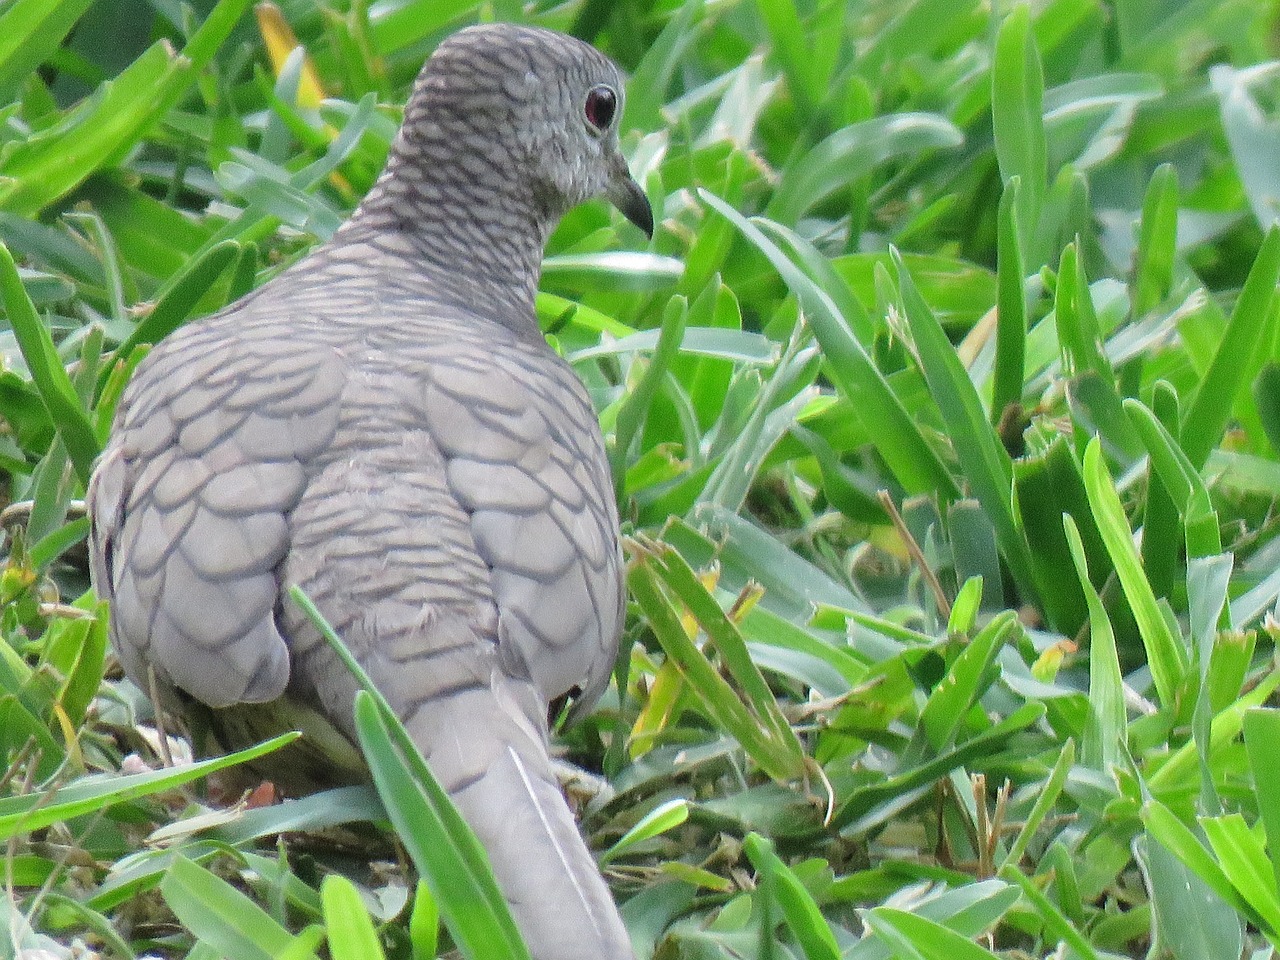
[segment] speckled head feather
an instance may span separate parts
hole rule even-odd
[[[463,259],[467,270],[495,273],[533,292],[547,235],[566,210],[592,197],[605,196],[646,233],[652,234],[652,214],[646,197],[630,175],[617,139],[623,104],[623,82],[615,64],[591,46],[553,31],[508,24],[487,24],[465,29],[443,41],[420,73],[383,176],[339,237],[396,228],[414,236],[430,259],[451,269]],[[607,122],[597,127],[587,104],[592,95],[612,98]]]

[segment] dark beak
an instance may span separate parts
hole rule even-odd
[[[614,180],[607,194],[608,198],[627,219],[639,228],[651,239],[653,235],[653,214],[649,200],[637,182],[625,171]]]

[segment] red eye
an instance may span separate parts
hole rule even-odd
[[[594,128],[600,131],[607,129],[614,119],[617,103],[617,97],[614,91],[606,86],[601,85],[593,88],[588,92],[584,107],[585,117]]]

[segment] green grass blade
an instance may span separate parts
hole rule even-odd
[[[420,880],[417,885],[409,922],[409,932],[412,944],[412,960],[435,960],[438,954],[439,910],[435,899],[426,883]]]
[[[1066,438],[1059,436],[1042,452],[1021,458],[1014,463],[1014,481],[1018,522],[1027,539],[1033,566],[1032,571],[1040,590],[1039,598],[1048,622],[1057,630],[1069,636],[1074,635],[1087,620],[1088,612],[1083,592],[1076,587],[1076,569],[1062,524],[1063,514],[1072,516],[1081,535],[1095,584],[1100,587],[1112,568],[1090,508],[1075,454]]]
[[[1000,866],[1019,863],[1046,818],[1054,808],[1075,764],[1076,754],[1076,740],[1068,739],[1064,744],[1053,767],[1037,793],[1032,809],[1015,838]]]
[[[1272,709],[1251,709],[1244,714],[1243,732],[1246,751],[1256,790],[1258,809],[1267,839],[1267,848],[1272,865],[1274,890],[1280,891],[1280,858],[1276,854],[1280,847],[1280,764],[1275,763],[1275,749],[1280,740],[1280,711]]]
[[[1243,939],[1240,919],[1233,905],[1216,894],[1210,885],[1149,832],[1135,841],[1135,856],[1143,871],[1150,889],[1155,930],[1161,946],[1177,960],[1238,960],[1242,953]]]
[[[765,216],[778,223],[793,226],[812,208],[828,197],[885,163],[900,157],[916,157],[929,151],[955,149],[963,143],[963,134],[946,118],[932,114],[917,113],[882,116],[841,128],[807,151],[785,170],[785,174],[765,211]]]
[[[1160,432],[1153,430],[1143,411],[1132,408],[1126,400],[1125,410],[1149,454],[1148,472],[1150,476],[1142,521],[1143,533],[1141,549],[1143,565],[1156,596],[1170,596],[1178,578],[1180,546],[1184,541],[1182,514],[1189,509],[1190,497],[1177,501],[1171,492],[1179,486],[1176,476],[1168,470],[1169,462],[1163,467],[1158,466],[1152,451],[1159,449],[1163,457],[1165,443],[1157,438]],[[1163,380],[1154,383],[1151,393],[1151,418],[1162,426],[1175,460],[1185,461],[1186,483],[1194,484],[1200,479],[1173,440],[1180,431],[1180,418],[1178,397],[1172,386]],[[1173,479],[1166,481],[1160,471]]]
[[[332,960],[385,960],[385,955],[370,916],[355,887],[347,878],[338,874],[328,874],[321,885],[321,894],[326,934]]]
[[[241,246],[233,241],[225,241],[215,245],[202,255],[189,262],[171,281],[167,290],[152,309],[116,351],[116,357],[128,358],[135,347],[144,344],[157,344],[176,329],[188,318],[195,307],[228,268],[237,262],[241,254]],[[98,389],[100,393],[113,369],[106,365],[100,374]]]
[[[1069,244],[1063,251],[1060,260],[1055,308],[1056,325],[1062,351],[1064,369],[1069,373],[1068,394],[1073,416],[1086,430],[1101,436],[1112,456],[1129,464],[1140,456],[1141,448],[1133,429],[1123,414],[1121,398],[1112,367],[1103,350],[1101,334],[1088,281],[1085,275],[1076,244]]]
[[[298,734],[290,733],[238,752],[175,769],[162,769],[138,774],[84,778],[48,796],[39,794],[0,798],[0,840],[42,829],[55,823],[102,810],[112,805],[170,790],[219,770],[256,759],[297,739]]]
[[[1268,232],[1234,308],[1211,364],[1190,404],[1182,427],[1181,446],[1192,466],[1198,469],[1204,464],[1209,454],[1222,440],[1237,394],[1253,377],[1262,364],[1258,349],[1275,332],[1267,330],[1273,314],[1270,308],[1280,279],[1280,226],[1272,226]]]
[[[629,566],[628,583],[635,598],[644,610],[664,651],[689,683],[689,687],[709,715],[723,730],[738,739],[744,750],[768,775],[785,782],[802,776],[805,766],[804,751],[746,648],[740,632],[701,583],[683,558],[671,547],[658,541],[635,542],[638,555]],[[740,696],[689,637],[675,604],[676,598],[690,611],[724,661],[724,665],[741,690]]]
[[[58,354],[48,330],[38,315],[24,288],[9,250],[0,242],[0,293],[10,324],[31,374],[33,382],[66,447],[80,481],[87,486],[94,462],[100,451],[98,439]]]
[[[463,951],[471,960],[526,960],[529,956],[492,874],[485,851],[440,786],[390,709],[377,703],[372,693],[362,688],[356,698],[356,732],[387,813],[416,866],[431,887],[446,924]]]
[[[758,834],[752,832],[744,839],[743,848],[756,871],[766,896],[772,894],[780,906],[787,925],[795,937],[806,960],[839,960],[841,953],[833,932],[813,898],[793,872],[774,852],[772,843]]]
[[[1140,812],[1147,829],[1147,838],[1158,843],[1188,868],[1219,897],[1254,920],[1256,915],[1241,897],[1209,849],[1168,807],[1154,799],[1148,799]]]
[[[1001,648],[1012,639],[1018,628],[1016,616],[1012,611],[1005,611],[992,618],[964,648],[940,683],[933,690],[921,713],[920,725],[933,749],[939,751],[950,744],[968,712],[994,678],[990,668]]]
[[[1244,715],[1249,709],[1265,704],[1268,698],[1280,688],[1280,668],[1271,668],[1236,700],[1216,713],[1212,719],[1208,756],[1219,757],[1241,734]],[[1199,744],[1188,741],[1169,754],[1167,760],[1146,778],[1150,792],[1158,797],[1175,794],[1194,794],[1198,789]]]
[[[686,822],[689,816],[689,802],[682,798],[677,798],[661,804],[647,814],[621,837],[601,858],[601,865],[605,864],[624,853],[628,848],[665,833]]]
[[[917,423],[904,407],[872,360],[866,349],[851,333],[852,322],[843,316],[829,295],[816,284],[775,244],[768,239],[757,225],[743,217],[717,197],[702,189],[699,194],[703,201],[736,226],[743,235],[766,256],[804,307],[807,319],[829,363],[832,380],[868,421],[879,424],[874,441],[895,476],[910,493],[938,492],[952,497],[958,492],[948,471],[923,436]],[[777,232],[786,229],[776,224],[771,229]]]
[[[1000,878],[1020,887],[1024,896],[1044,923],[1046,932],[1052,938],[1063,942],[1083,960],[1100,960],[1097,953],[1087,939],[1076,928],[1067,917],[1039,888],[1035,883],[1012,864],[1008,864],[999,871]]]
[[[1082,762],[1106,773],[1123,761],[1128,736],[1122,674],[1112,627],[1100,597],[1091,582],[1084,546],[1074,520],[1068,515],[1064,515],[1063,522],[1072,556],[1088,607],[1089,621],[1089,718],[1082,749]]]
[[[92,4],[94,0],[14,0],[0,15],[0,102],[9,103],[23,82],[56,51],[84,13]]]
[[[629,464],[633,443],[641,431],[659,385],[677,354],[684,336],[688,317],[688,307],[684,297],[673,296],[664,310],[659,339],[643,375],[627,397],[617,414],[614,441],[611,451],[613,462],[613,474],[621,484]]]
[[[1210,493],[1190,459],[1165,426],[1150,410],[1139,401],[1131,398],[1124,401],[1124,410],[1137,431],[1151,460],[1152,468],[1180,511],[1186,517],[1196,499],[1208,502]]]
[[[1043,115],[1043,71],[1031,26],[1029,4],[1016,4],[1000,26],[996,38],[992,72],[991,98],[996,152],[1002,179],[1007,184],[1016,176],[1020,181],[1017,217],[1024,256],[1029,266],[1038,267],[1028,254],[1033,247],[1048,180],[1047,151]]]
[[[996,955],[956,932],[923,916],[887,907],[877,907],[868,912],[868,924],[877,935],[893,946],[911,950],[924,960],[996,960]]]
[[[788,0],[757,0],[757,8],[769,34],[773,51],[781,65],[793,98],[801,115],[806,117],[812,114],[816,105],[824,98],[826,77],[822,76],[821,65],[814,57],[806,38],[796,5]]]
[[[1015,175],[1008,182],[1002,192],[998,211],[997,268],[998,289],[996,358],[992,389],[991,419],[997,425],[1007,409],[1021,402],[1024,383],[1027,324],[1025,281],[1026,275],[1022,241],[1018,230],[1017,209],[1021,178]]]
[[[1026,540],[1015,522],[1012,506],[1012,463],[984,410],[973,383],[941,326],[917,290],[899,254],[893,251],[906,318],[912,333],[922,370],[947,429],[967,482],[993,524],[1003,554],[1024,598],[1033,598],[1038,595],[1030,573],[1031,561]]]
[[[1175,637],[1159,606],[1144,573],[1121,502],[1102,459],[1100,441],[1095,437],[1089,444],[1084,457],[1084,478],[1086,490],[1101,535],[1133,612],[1147,652],[1148,661],[1161,702],[1167,708],[1175,708],[1187,668],[1187,652],[1180,639]]]
[[[73,110],[60,124],[33,137],[0,158],[0,209],[30,217],[63,196],[97,170],[114,164],[141,139],[148,128],[176,104],[233,28],[251,0],[221,0],[178,56],[164,41],[155,44],[113,80],[103,86],[101,93]]]
[[[250,960],[275,960],[297,943],[291,934],[248,896],[205,868],[180,855],[170,867],[160,888],[170,908],[187,929],[222,955]],[[315,959],[317,955],[312,945],[301,954],[291,953],[292,957]]]
[[[1240,895],[1255,911],[1264,924],[1263,929],[1272,938],[1280,937],[1280,897],[1277,893],[1275,869],[1260,837],[1251,830],[1240,814],[1230,814],[1220,817],[1203,817],[1200,822],[1206,837],[1217,858],[1223,872]]]
[[[1134,275],[1131,285],[1132,313],[1134,317],[1142,317],[1161,303],[1168,294],[1172,285],[1177,236],[1177,212],[1179,196],[1178,180],[1175,168],[1169,164],[1162,164],[1153,174],[1144,199],[1137,251],[1135,255]]]

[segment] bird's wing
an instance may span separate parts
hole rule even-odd
[[[289,675],[289,652],[273,618],[279,589],[277,570],[288,548],[287,516],[305,490],[307,463],[330,444],[337,428],[346,365],[332,348],[299,340],[253,335],[227,340],[216,326],[204,325],[184,331],[157,349],[140,368],[123,401],[109,449],[95,471],[89,491],[92,573],[97,592],[111,602],[113,644],[129,676],[144,685],[152,667],[163,682],[174,684],[211,706],[272,700],[284,691]]]
[[[595,686],[606,680],[615,657],[621,585],[612,494],[590,402],[559,362],[537,350],[507,351],[502,344],[459,328],[417,355],[414,341],[368,355],[343,394],[343,419],[329,451],[290,518],[292,541],[282,576],[304,588],[366,668],[483,844],[534,958],[545,960],[621,960],[632,956],[626,932],[551,770],[546,739],[547,699],[576,682]],[[294,652],[295,690],[325,705],[334,720],[350,729],[352,679],[299,612],[285,605],[281,619]]]
[[[528,664],[542,694],[550,699],[578,685],[590,703],[607,682],[614,660],[623,607],[617,514],[608,467],[593,407],[573,371],[547,348],[485,352],[459,338],[434,356],[422,406],[431,435],[447,459],[446,476],[452,494],[468,513],[476,551],[490,569],[490,580],[501,618],[502,642]]]

